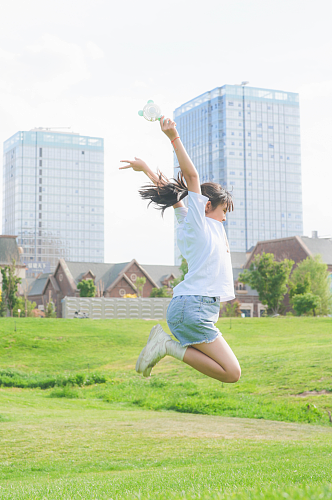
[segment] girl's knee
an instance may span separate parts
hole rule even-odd
[[[239,380],[241,376],[241,369],[239,365],[232,373],[232,375],[233,379],[232,379],[231,383],[235,383],[235,382],[239,381]]]
[[[241,370],[240,366],[236,366],[238,367],[234,367],[230,370],[226,372],[226,378],[227,380],[224,379],[223,381],[229,383],[234,383],[238,382],[241,376]]]

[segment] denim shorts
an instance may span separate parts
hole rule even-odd
[[[169,328],[173,335],[184,347],[189,345],[213,342],[221,334],[215,325],[219,317],[220,305],[220,297],[212,297],[196,295],[183,295],[174,297],[168,306],[166,319]]]

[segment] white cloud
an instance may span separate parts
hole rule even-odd
[[[310,83],[300,86],[298,90],[301,100],[316,100],[320,97],[328,97],[332,95],[332,80],[328,80],[330,81],[314,82]]]
[[[104,52],[98,45],[91,41],[90,41],[86,43],[86,46],[89,54],[92,59],[100,59],[104,58]]]
[[[0,47],[0,60],[10,61],[16,58],[16,54],[9,52],[5,50]]]
[[[83,49],[77,44],[67,42],[58,37],[47,34],[41,37],[37,42],[23,47],[20,53],[16,54],[3,50],[0,53],[1,64],[0,89],[8,94],[18,96],[29,101],[36,99],[43,100],[55,99],[64,91],[76,84],[90,77],[85,55]]]

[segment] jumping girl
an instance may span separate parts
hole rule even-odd
[[[167,323],[171,332],[179,342],[172,339],[159,324],[152,328],[146,345],[140,354],[136,364],[136,371],[146,377],[150,376],[152,368],[165,356],[169,355],[182,361],[205,375],[226,383],[233,383],[239,381],[241,370],[237,359],[215,324],[219,317],[220,303],[234,299],[234,287],[229,247],[225,231],[222,223],[226,220],[226,212],[233,210],[233,202],[230,194],[218,184],[209,182],[200,185],[199,175],[187,153],[176,130],[176,123],[168,118],[161,117],[160,123],[161,129],[170,140],[176,153],[181,171],[177,179],[170,183],[160,172],[157,176],[144,162],[136,157],[134,161],[123,160],[129,164],[119,169],[131,168],[135,171],[143,171],[153,183],[142,188],[139,195],[155,204],[163,212],[167,208],[173,205],[178,224],[177,231],[177,242],[183,256],[188,261],[188,272],[185,277],[173,290],[173,297],[167,311]],[[188,210],[181,200],[188,195]]]

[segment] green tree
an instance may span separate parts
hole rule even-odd
[[[290,279],[289,286],[289,296],[291,301],[294,296],[302,294],[310,293],[311,291],[311,282],[310,275],[308,272],[305,276],[301,276],[301,278],[295,284],[292,280],[292,276]]]
[[[7,310],[5,302],[2,299],[2,292],[0,289],[0,317],[4,317],[6,314]]]
[[[180,268],[181,274],[179,278],[174,279],[171,283],[171,287],[173,288],[178,285],[178,284],[184,280],[185,276],[188,272],[188,264],[185,258],[181,256],[181,263]]]
[[[292,304],[295,311],[299,316],[303,314],[307,314],[312,312],[315,317],[316,315],[316,311],[320,309],[321,304],[321,300],[319,296],[311,293],[306,293],[302,294],[298,294],[292,297]]]
[[[137,293],[138,297],[142,297],[143,293],[143,289],[146,282],[146,278],[144,277],[137,277],[135,283],[137,289]]]
[[[5,298],[5,302],[7,307],[10,311],[11,316],[13,316],[13,309],[17,300],[18,283],[21,283],[21,278],[16,276],[16,262],[14,258],[11,265],[8,265],[1,269],[2,279],[2,291]]]
[[[228,302],[224,308],[222,315],[224,317],[240,317],[241,315],[240,302],[239,304],[238,300],[236,300],[232,303]]]
[[[330,289],[329,274],[327,265],[322,260],[321,255],[315,255],[317,256],[307,258],[298,264],[298,265],[293,272],[291,278],[292,287],[297,286],[304,283],[308,275],[310,278],[310,288],[309,292],[320,297],[321,302],[319,307],[317,310],[317,314],[326,315],[332,310],[332,295]],[[301,293],[307,293],[306,291]]]
[[[152,288],[152,290],[150,294],[150,297],[172,297],[172,293],[168,290],[166,286],[164,286],[160,288]]]
[[[45,317],[48,318],[56,318],[56,310],[55,305],[51,299],[47,304],[45,312]]]
[[[77,287],[80,291],[80,297],[95,297],[96,293],[96,287],[93,280],[91,279],[86,279],[88,280],[83,280],[78,283]]]
[[[18,297],[18,298],[13,309],[13,315],[14,317],[18,317],[18,309],[20,309],[20,315],[21,317],[25,316],[25,307],[27,310],[27,317],[32,317],[34,316],[32,311],[36,308],[36,302],[32,302],[28,300],[26,302],[24,297]]]
[[[284,297],[287,292],[287,286],[291,270],[294,263],[292,260],[286,259],[280,262],[274,261],[274,255],[270,253],[263,253],[260,255],[256,255],[249,268],[244,270],[239,276],[239,280],[244,283],[248,283],[250,287],[258,291],[260,301],[265,305],[267,305],[270,313],[277,314],[279,311]]]

